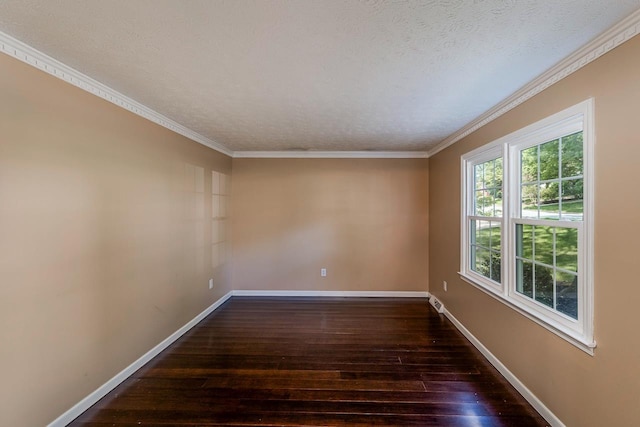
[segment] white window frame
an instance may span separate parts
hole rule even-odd
[[[591,355],[593,355],[595,346],[593,326],[593,290],[594,158],[595,137],[593,116],[594,100],[589,99],[465,154],[461,158],[461,230],[460,275],[462,279],[502,302]],[[581,130],[583,134],[583,178],[584,192],[582,221],[528,219],[520,218],[520,151]],[[544,226],[577,228],[578,232],[578,320],[573,319],[532,299],[522,295],[516,291],[516,253],[515,230],[516,224],[528,224]],[[496,282],[472,270],[470,263],[470,219],[501,221],[501,283]],[[473,210],[474,196],[474,166],[499,157],[503,158],[503,203],[502,218],[483,218],[475,216]]]
[[[498,283],[491,279],[482,275],[471,269],[470,263],[471,251],[470,253],[471,239],[471,220],[499,222],[501,225],[502,236],[501,240],[504,240],[505,220],[505,214],[504,195],[503,199],[502,217],[477,216],[473,210],[475,201],[474,172],[475,166],[498,158],[503,158],[503,178],[505,173],[505,164],[502,147],[490,144],[463,156],[464,161],[462,166],[463,174],[463,180],[465,189],[472,189],[463,193],[463,212],[461,225],[462,235],[464,240],[461,249],[461,271],[470,279],[483,286],[486,290],[500,295],[504,293],[505,263],[505,255],[504,244],[502,244],[501,251],[501,273],[502,283]],[[504,193],[504,177],[503,179],[503,195]]]

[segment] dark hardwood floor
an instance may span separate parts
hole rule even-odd
[[[547,426],[541,417],[443,316],[436,313],[425,299],[333,298],[260,298],[234,297],[73,422],[72,426],[128,426],[151,425],[191,426],[231,425],[398,426]]]

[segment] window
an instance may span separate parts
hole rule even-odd
[[[471,186],[473,193],[471,212],[469,218],[470,240],[469,238],[470,270],[498,284],[501,280],[501,266],[502,254],[501,249],[502,231],[502,192],[503,170],[502,157],[495,157],[491,151],[489,160],[480,160],[472,164],[472,172],[471,177],[473,181]]]
[[[485,291],[591,354],[595,345],[593,338],[592,231],[593,181],[592,163],[593,141],[591,99],[462,156],[462,207],[461,275],[463,279]]]

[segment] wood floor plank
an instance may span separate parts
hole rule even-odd
[[[268,298],[234,297],[161,354],[129,378],[70,425],[77,426],[169,425],[174,426],[287,426],[318,425],[349,426],[541,426],[547,424],[445,318],[434,311],[424,299],[345,298]]]

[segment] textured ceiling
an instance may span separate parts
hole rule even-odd
[[[4,0],[0,2],[0,30],[20,40],[232,150],[427,150],[476,118],[540,74],[640,7],[640,0],[562,0],[469,0],[393,1],[319,0],[315,1],[105,0]]]

